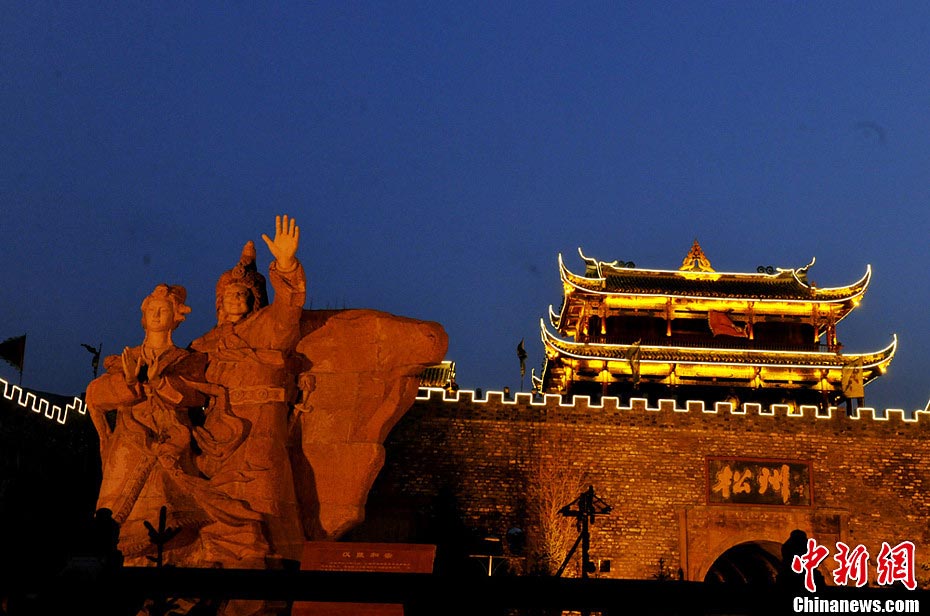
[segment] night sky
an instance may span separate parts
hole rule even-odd
[[[102,345],[104,356],[141,342],[140,302],[160,282],[185,285],[193,311],[174,335],[181,347],[215,325],[214,288],[218,275],[235,264],[245,241],[255,240],[262,272],[271,260],[260,234],[273,232],[275,214],[291,214],[302,228],[299,256],[308,273],[308,308],[371,308],[443,324],[461,388],[528,390],[543,361],[538,324],[563,298],[557,267],[560,252],[574,271],[584,271],[578,251],[603,260],[633,261],[640,268],[677,269],[696,238],[717,271],[755,271],[758,264],[795,269],[816,260],[809,277],[821,287],[850,284],[872,267],[873,281],[860,306],[837,330],[847,352],[878,351],[898,335],[899,349],[887,375],[866,388],[866,406],[912,410],[928,405],[930,173],[930,4],[923,2],[522,2],[65,3],[36,1],[4,3],[0,29],[0,256],[6,267],[0,301],[0,339],[27,334],[23,386],[63,394],[80,394],[92,376],[91,357],[81,344]],[[516,345],[526,340],[527,374],[521,383]],[[18,371],[0,362],[0,377],[19,383]]]

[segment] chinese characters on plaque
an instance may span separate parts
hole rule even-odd
[[[707,457],[706,464],[707,495],[709,504],[742,504],[767,505],[809,506],[811,502],[811,481],[810,464],[805,462],[782,460],[713,457]]]

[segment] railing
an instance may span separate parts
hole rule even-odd
[[[720,348],[742,350],[787,351],[800,352],[830,352],[834,351],[826,344],[791,345],[770,343],[744,339],[726,339],[718,337],[683,339],[679,337],[666,337],[637,339],[626,336],[622,337],[614,336],[588,336],[579,340],[581,342],[601,344],[630,345],[638,341],[643,346],[661,346],[666,347],[673,346],[691,348]]]

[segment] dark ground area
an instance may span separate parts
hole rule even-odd
[[[84,549],[93,515],[100,479],[99,440],[89,417],[73,411],[68,413],[64,425],[0,395],[0,597],[7,603],[32,592],[39,580],[48,579],[62,570],[71,555]],[[42,392],[33,393],[63,408],[75,398]]]

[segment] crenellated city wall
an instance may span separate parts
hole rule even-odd
[[[701,580],[724,551],[750,541],[775,553],[793,529],[801,529],[834,551],[839,540],[852,548],[863,544],[875,562],[884,542],[893,547],[908,541],[916,544],[916,572],[924,584],[930,567],[930,423],[925,411],[859,409],[848,417],[845,409],[748,405],[735,409],[722,402],[707,408],[700,402],[661,401],[653,407],[636,398],[622,405],[613,397],[595,404],[583,396],[568,402],[557,396],[535,397],[521,392],[508,399],[499,391],[478,397],[468,389],[449,394],[439,389],[421,389],[419,397],[386,440],[386,463],[369,496],[367,519],[356,537],[428,542],[440,536],[437,529],[459,524],[473,535],[505,537],[509,529],[521,528],[532,543],[552,521],[546,522],[537,509],[545,493],[566,506],[588,485],[612,510],[596,517],[591,528],[591,559],[611,566],[597,575],[638,580],[680,572],[687,580]]]
[[[75,396],[72,402],[63,406],[55,403],[44,397],[37,396],[35,392],[24,390],[21,386],[12,384],[0,377],[0,394],[6,399],[23,408],[38,414],[50,420],[54,420],[63,425],[67,420],[69,411],[76,411],[81,414],[86,414],[86,408],[81,398]]]
[[[656,405],[650,406],[646,399],[632,398],[623,406],[617,397],[605,397],[600,401],[592,401],[590,396],[574,396],[570,398],[556,394],[536,395],[524,392],[510,393],[491,391],[482,394],[473,390],[462,390],[451,392],[438,388],[421,388],[417,398],[418,402],[441,401],[449,403],[473,403],[477,405],[502,405],[512,408],[520,406],[572,409],[603,409],[609,411],[635,410],[706,413],[712,414],[727,413],[738,415],[756,414],[766,416],[814,417],[820,419],[828,419],[839,414],[847,415],[844,407],[829,407],[825,409],[812,405],[802,405],[797,409],[785,404],[776,404],[765,406],[755,403],[745,403],[736,408],[729,402],[718,402],[708,406],[702,401],[687,401],[683,403],[672,399],[659,400]],[[852,419],[871,418],[878,421],[897,420],[915,423],[923,416],[925,421],[930,421],[930,409],[916,409],[910,412],[899,408],[876,409],[864,406],[854,409]]]

